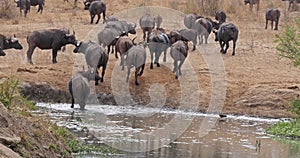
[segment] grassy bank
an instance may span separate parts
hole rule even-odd
[[[290,111],[294,114],[296,118],[293,120],[289,122],[279,122],[273,125],[267,129],[266,130],[267,133],[273,135],[283,137],[293,138],[300,139],[300,100],[295,100],[291,102],[291,107]]]
[[[48,118],[31,115],[31,111],[37,108],[32,102],[25,97],[21,95],[18,85],[19,85],[19,81],[14,75],[0,81],[0,125],[0,136],[11,138],[17,137],[20,141],[9,144],[3,144],[10,148],[21,156],[24,157],[72,157],[72,153],[78,153],[82,152],[86,153],[93,152],[103,153],[103,155],[111,154],[115,153],[115,150],[105,145],[88,145],[77,140],[76,136],[70,131],[64,127],[60,127],[52,123]]]

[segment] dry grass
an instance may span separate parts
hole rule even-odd
[[[9,0],[4,0],[0,1],[0,18],[10,19],[16,17],[17,15],[16,11],[16,7],[13,1]]]

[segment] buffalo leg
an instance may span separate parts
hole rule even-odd
[[[101,80],[99,81],[103,82],[104,81],[104,77],[106,69],[106,64],[104,64],[102,68],[102,73]]]
[[[224,49],[224,54],[226,54],[229,47],[229,41],[228,41],[224,44],[226,44],[225,51]]]
[[[150,69],[153,69],[153,53],[155,53],[151,51],[150,54],[151,60],[150,65]]]
[[[100,19],[100,13],[99,15],[98,13],[97,18],[96,24],[98,24],[98,23]]]
[[[104,10],[103,15],[103,25],[106,21],[106,14]]]
[[[145,42],[146,37],[146,33],[143,29],[143,39]]]
[[[143,64],[141,68],[141,70],[139,74],[139,76],[142,76],[145,66],[145,64]]]
[[[267,29],[268,21],[267,19],[266,22],[265,29]]]
[[[159,60],[159,58],[162,52],[156,52],[155,55],[155,59],[154,64],[158,65],[156,66],[159,67],[160,67]]]
[[[32,55],[34,51],[35,47],[34,45],[33,47],[29,47],[27,53],[27,59],[30,64],[33,64],[32,59]]]
[[[174,60],[174,69],[173,72],[174,70],[176,77],[175,75],[175,79],[178,79],[178,61],[176,60]]]
[[[233,51],[232,56],[236,55],[235,54],[236,42],[234,39],[233,44]]]
[[[163,62],[166,62],[166,58],[167,50],[164,50],[164,53]]]
[[[122,67],[121,71],[122,70],[123,72],[124,68],[124,64],[125,66],[124,61],[125,60],[124,57],[126,55],[122,54],[121,57],[121,63],[120,63]]]
[[[135,75],[135,84],[138,85],[139,85],[138,80],[139,73],[141,66],[140,66],[136,68]]]
[[[126,81],[128,84],[130,73],[130,71],[131,67],[129,65],[127,73]]]
[[[52,51],[52,62],[53,64],[57,63],[56,56],[57,58],[57,51],[58,50],[54,49]]]
[[[278,30],[278,24],[279,20],[278,18],[275,22],[275,29],[273,30]]]
[[[271,30],[273,30],[273,19],[271,22]]]
[[[95,15],[91,15],[93,14],[89,15],[91,16],[91,24],[93,24],[93,22]]]
[[[182,61],[181,59],[178,67],[179,75],[182,75],[181,70],[181,68],[183,64],[185,59],[182,59]]]
[[[219,40],[219,44],[221,48],[220,53],[224,53],[224,48],[223,50],[224,46],[224,42]]]

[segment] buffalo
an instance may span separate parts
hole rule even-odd
[[[128,33],[132,34],[136,34],[136,24],[132,22],[122,21],[110,21],[106,23],[105,28],[112,28],[116,30],[120,36],[124,35],[128,35]]]
[[[183,41],[187,41],[185,42],[192,41],[193,45],[193,49],[192,50],[193,52],[196,48],[197,42],[197,31],[196,31],[193,29],[182,29],[178,31],[182,37],[180,39]]]
[[[188,29],[192,29],[194,25],[196,20],[200,18],[203,18],[203,16],[200,16],[194,13],[192,14],[186,14],[184,17],[184,24]]]
[[[45,6],[45,0],[30,0],[30,5],[33,6],[38,6],[37,14],[39,11],[42,15],[44,4]]]
[[[95,69],[96,73],[99,74],[97,68],[103,67],[102,68],[102,76],[100,81],[103,82],[106,68],[108,60],[108,56],[103,47],[96,43],[90,41],[88,42],[80,42],[73,51],[75,53],[83,53],[85,56],[86,61],[87,65]],[[95,85],[98,85],[98,80],[95,80]]]
[[[91,22],[89,23],[93,24],[93,21],[96,15],[97,15],[97,19],[96,23],[97,25],[100,19],[100,16],[102,13],[103,17],[103,23],[105,23],[106,19],[106,4],[104,2],[100,1],[95,1],[91,2],[91,3],[89,7],[89,9],[91,20]]]
[[[197,31],[199,42],[199,44],[202,44],[203,42],[203,38],[204,36],[205,44],[207,44],[207,42],[209,35],[211,32],[214,26],[214,25],[211,19],[205,18],[200,18],[196,20],[195,23],[193,27],[193,29]]]
[[[160,28],[162,21],[162,17],[159,15],[158,15],[155,17],[153,17],[153,16],[149,14],[146,14],[140,18],[139,23],[141,28],[143,32],[143,38],[144,42],[145,40],[149,35],[155,27],[155,23],[156,24],[157,28]],[[147,36],[146,34],[147,32]]]
[[[24,15],[26,18],[27,13],[30,12],[30,0],[18,0],[14,2],[18,3],[17,4],[17,7],[21,8],[20,9],[20,15],[22,15],[22,10],[24,10]]]
[[[280,11],[277,9],[267,9],[265,16],[266,16],[266,22],[265,29],[267,29],[268,22],[270,19],[271,23],[271,29],[273,29],[273,23],[275,20],[275,26],[274,30],[278,30],[278,24],[280,16]]]
[[[6,55],[0,46],[0,56],[5,56]]]
[[[172,43],[170,54],[174,61],[174,65],[173,72],[174,73],[176,74],[175,79],[178,79],[179,75],[183,74],[181,72],[182,63],[183,64],[188,54],[188,50],[189,50],[187,42],[183,41],[178,41],[173,44]],[[178,64],[179,61],[179,66]]]
[[[0,46],[1,54],[3,55],[0,55],[1,56],[5,56],[5,52],[4,54],[3,50],[15,48],[13,49],[23,49],[23,47],[19,42],[15,35],[12,37],[7,38],[6,36],[0,34]]]
[[[150,69],[153,69],[153,59],[155,54],[154,64],[158,65],[156,66],[159,67],[160,67],[159,61],[159,57],[160,57],[162,52],[166,52],[166,51],[171,44],[171,39],[170,41],[171,36],[167,34],[163,33],[156,32],[152,32],[148,37],[147,39],[148,47],[150,52],[151,60],[150,65]],[[164,56],[164,60],[165,62],[165,58]]]
[[[84,110],[85,108],[86,103],[90,93],[89,81],[94,80],[99,80],[100,78],[93,69],[94,68],[90,68],[86,71],[81,71],[76,73],[70,80],[68,84],[70,93],[72,98],[72,101],[71,108],[74,108],[75,98],[78,103],[80,107],[81,110]]]
[[[121,56],[121,63],[120,63],[122,67],[122,70],[124,70],[124,58],[126,54],[127,56],[128,52],[127,52],[135,43],[134,44],[135,37],[132,41],[128,36],[122,36],[124,37],[120,37],[117,41],[115,47],[116,47],[116,51],[115,54],[117,59],[118,57],[117,53],[119,52]]]
[[[142,75],[144,70],[146,59],[146,54],[145,45],[144,43],[140,43],[140,44],[132,46],[128,51],[127,58],[126,57],[127,73],[126,82],[128,82],[129,81],[130,71],[132,67],[134,67],[136,68],[135,75],[135,84],[138,85],[139,85],[139,83],[137,77]]]
[[[223,23],[226,22],[226,17],[227,17],[225,12],[220,10],[221,11],[216,11],[215,14],[215,20],[219,21],[219,23]]]
[[[89,10],[89,8],[92,2],[95,1],[102,1],[100,0],[87,0],[83,2],[84,6],[84,10]],[[76,1],[78,0],[74,0]],[[67,0],[67,1],[68,1],[69,0]]]
[[[219,41],[220,46],[221,48],[220,52],[224,54],[226,53],[228,48],[229,48],[229,41],[233,40],[233,50],[232,54],[234,57],[235,53],[235,50],[236,44],[238,37],[239,31],[237,27],[234,24],[230,23],[223,23],[219,28],[217,31],[214,31],[215,35],[215,41]],[[224,51],[224,48],[223,48],[226,43],[226,47]]]
[[[34,51],[35,48],[37,47],[43,50],[44,49],[52,49],[52,63],[57,63],[56,56],[57,58],[57,51],[61,50],[62,47],[68,44],[72,44],[76,46],[77,45],[77,41],[75,37],[75,32],[72,33],[74,34],[66,34],[66,30],[64,29],[50,29],[46,30],[40,30],[31,32],[27,37],[28,48],[27,55],[27,59],[30,64],[33,64],[32,59],[32,55]]]
[[[249,4],[250,9],[252,12],[253,5],[256,4],[257,6],[257,12],[259,10],[259,6],[260,0],[244,0],[245,5]]]

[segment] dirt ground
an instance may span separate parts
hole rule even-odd
[[[242,0],[232,2],[228,0],[221,3],[220,8],[227,12],[228,21],[237,25],[240,31],[235,56],[231,56],[232,46],[227,54],[221,56],[225,69],[225,76],[226,94],[222,113],[254,116],[273,117],[287,117],[292,116],[288,111],[290,100],[299,98],[300,90],[299,68],[293,67],[290,61],[286,59],[279,58],[275,48],[275,34],[282,32],[285,26],[293,24],[293,19],[300,16],[299,12],[286,12],[287,3],[274,0],[262,1],[259,12],[250,12],[248,7],[243,4]],[[73,73],[73,68],[77,69],[81,69],[81,65],[76,63],[79,55],[73,53],[74,46],[67,46],[66,52],[59,52],[57,58],[58,64],[51,64],[51,51],[36,49],[33,55],[33,59],[34,65],[28,64],[26,58],[27,45],[26,37],[30,31],[52,28],[67,28],[76,32],[76,39],[81,40],[86,39],[87,33],[97,25],[89,23],[90,19],[88,11],[83,11],[83,5],[80,1],[75,8],[72,3],[62,3],[62,0],[52,0],[46,2],[43,14],[35,14],[37,8],[33,8],[26,18],[19,16],[16,9],[17,17],[10,19],[0,19],[1,25],[1,29],[0,33],[9,36],[15,34],[19,39],[24,48],[23,50],[6,50],[7,55],[0,58],[0,76],[1,78],[13,75],[17,77],[24,83],[34,85],[47,84],[49,88],[44,88],[45,92],[35,92],[42,94],[51,101],[51,98],[58,98],[65,97],[65,99],[59,99],[59,102],[70,102],[70,96],[68,96],[68,82]],[[184,80],[189,79],[188,73],[189,69],[183,68],[183,75],[181,80],[175,80],[175,76],[168,67],[164,66],[150,70],[147,62],[144,75],[140,79],[140,86],[135,86],[133,76],[131,76],[130,84],[130,93],[134,100],[141,104],[139,106],[153,106],[150,102],[149,91],[154,84],[160,84],[164,86],[167,95],[166,102],[166,106],[174,108],[178,108],[180,102],[180,98],[190,94],[182,94],[182,90],[180,85]],[[205,57],[212,59],[219,56],[219,52],[211,52],[211,47],[220,49],[218,43],[213,41],[214,35],[210,34],[209,44],[197,46],[199,49],[193,52],[190,51],[187,59],[191,64],[198,80],[200,97],[199,100],[199,105],[196,110],[205,112],[209,107],[210,99],[221,87],[211,88],[219,84],[212,82],[212,76],[219,73],[224,73],[220,71],[214,72],[207,62]],[[196,1],[161,1],[155,0],[151,1],[131,0],[133,1],[117,0],[111,1],[103,0],[107,5],[107,15],[115,14],[126,9],[147,5],[162,6],[180,10],[185,13],[191,13],[193,8],[188,8],[187,5]],[[112,72],[116,63],[120,61],[110,54],[108,66],[103,83],[96,87],[97,94],[112,96]],[[279,23],[279,31],[267,30],[264,29],[265,22],[264,15],[265,9],[272,6],[280,8],[282,14]],[[142,41],[142,36],[141,31],[137,25],[137,41]],[[46,90],[51,88],[59,90],[61,93],[54,93]],[[163,20],[162,27],[166,26],[167,20]],[[194,107],[182,107],[185,109],[194,109]],[[204,14],[196,10],[198,14]],[[125,79],[121,84],[125,84]]]

